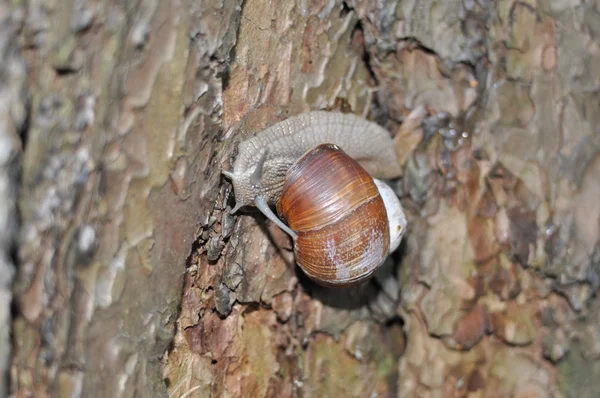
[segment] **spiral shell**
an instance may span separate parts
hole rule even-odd
[[[388,255],[390,244],[390,235],[386,210],[383,200],[373,179],[360,164],[334,144],[321,144],[304,154],[288,171],[280,199],[277,204],[277,210],[280,216],[297,235],[295,244],[296,262],[311,279],[325,286],[345,286],[365,280],[379,267]]]

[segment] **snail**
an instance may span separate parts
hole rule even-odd
[[[367,280],[399,245],[406,228],[406,217],[398,198],[388,185],[372,176],[387,179],[398,177],[401,172],[392,141],[387,131],[378,125],[354,115],[321,111],[314,111],[287,118],[239,144],[232,171],[223,171],[223,175],[232,181],[236,204],[233,213],[246,206],[254,206],[293,238],[296,261],[302,270],[314,281],[324,286],[348,286]],[[270,209],[275,206],[281,219]]]

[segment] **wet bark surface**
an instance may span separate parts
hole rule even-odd
[[[11,136],[10,151],[0,150],[0,180],[12,177],[6,203],[19,201],[20,232],[0,236],[0,262],[12,251],[17,265],[13,287],[12,354],[6,352],[6,330],[0,329],[0,364],[10,364],[9,389],[15,396],[198,396],[356,396],[591,397],[600,394],[600,304],[597,296],[600,267],[600,98],[599,5],[591,2],[373,1],[142,1],[15,2],[0,11],[1,50],[16,60],[0,71],[0,100],[16,108],[0,107],[0,149]],[[315,109],[351,111],[385,126],[394,138],[404,175],[392,183],[409,215],[409,227],[400,251],[391,256],[373,280],[354,289],[334,290],[315,286],[296,268],[290,239],[252,208],[232,216],[233,189],[220,170],[230,170],[238,142],[288,116]],[[0,278],[0,295],[11,281]]]

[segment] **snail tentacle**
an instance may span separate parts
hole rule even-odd
[[[228,171],[222,171],[222,174],[229,179],[232,183],[234,187],[234,190],[237,184],[238,180],[238,175]],[[233,214],[240,210],[244,205],[244,203],[239,201],[236,201],[235,207],[230,210],[230,214]]]
[[[244,195],[251,198],[250,203],[256,203],[256,199],[259,195],[262,188],[262,182],[264,165],[266,161],[268,153],[268,148],[263,148],[258,161],[253,169],[244,173],[238,173],[226,171],[223,170],[222,173],[226,178],[230,179],[237,194]],[[239,209],[248,204],[246,201],[236,200],[236,206],[229,212],[232,214],[236,213]]]
[[[262,149],[260,157],[258,161],[254,170],[250,176],[250,180],[252,184],[258,187],[261,185],[262,178],[263,174],[263,167],[266,161],[268,153],[269,152],[268,147]]]
[[[295,242],[298,236],[298,235],[279,219],[274,213],[268,205],[266,200],[260,196],[255,196],[254,203],[257,209],[270,220],[276,224],[276,225],[293,238]]]

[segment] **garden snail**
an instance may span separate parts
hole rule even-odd
[[[293,238],[296,261],[303,271],[317,283],[328,286],[345,286],[367,280],[384,261],[388,254],[398,248],[406,227],[406,218],[399,200],[391,188],[371,175],[381,178],[393,178],[399,176],[401,172],[392,141],[386,130],[376,124],[350,114],[314,111],[289,118],[268,128],[240,144],[232,172],[223,171],[224,175],[233,182],[236,204],[232,214],[244,206],[254,206]],[[275,215],[270,206],[274,206],[287,225]]]

